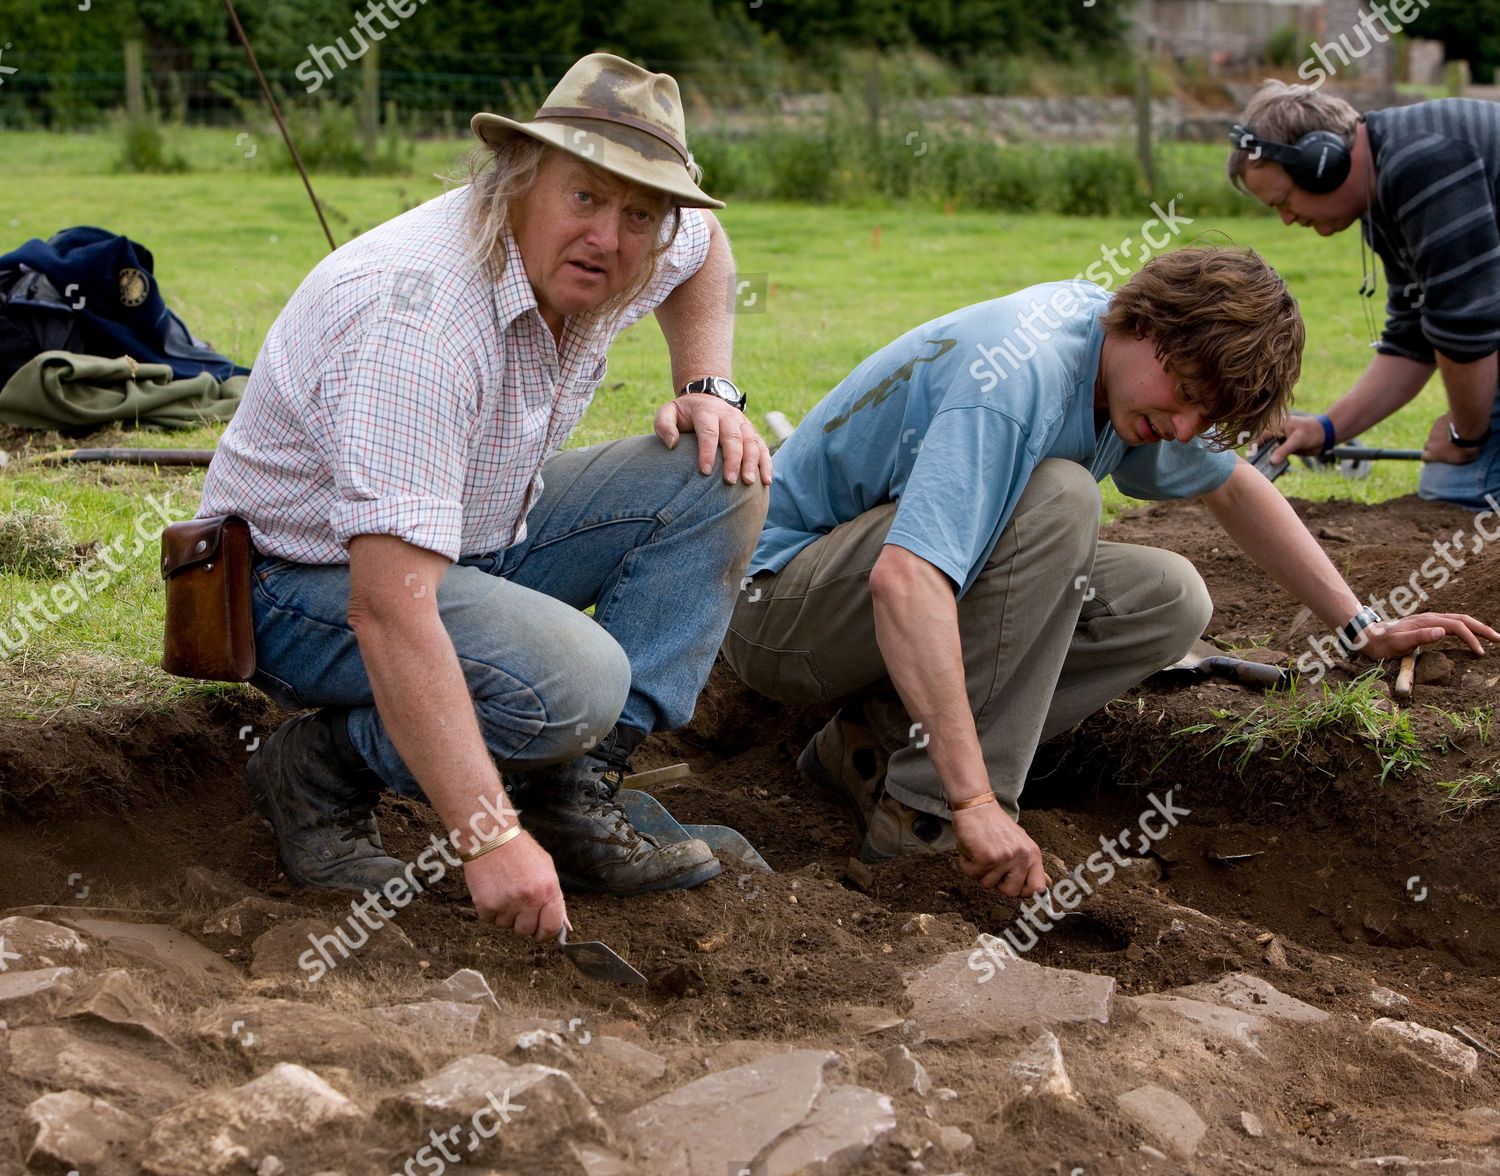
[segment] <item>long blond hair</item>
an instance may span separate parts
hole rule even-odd
[[[503,276],[508,256],[505,238],[512,227],[512,203],[524,199],[534,186],[542,164],[554,148],[527,135],[513,134],[498,145],[484,144],[473,149],[467,160],[467,178],[470,194],[466,217],[471,259],[490,281],[498,282]],[[662,231],[631,283],[595,310],[576,317],[585,332],[607,331],[624,311],[655,281],[666,253],[681,226],[681,209],[674,204],[663,222]]]

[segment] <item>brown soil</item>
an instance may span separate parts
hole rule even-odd
[[[1372,982],[1410,995],[1412,1019],[1446,1031],[1457,1023],[1500,1048],[1500,925],[1490,916],[1500,896],[1494,862],[1500,803],[1453,815],[1438,784],[1476,771],[1492,776],[1499,751],[1441,715],[1493,707],[1499,666],[1446,643],[1451,680],[1419,686],[1408,716],[1425,749],[1426,766],[1384,781],[1371,750],[1341,731],[1312,732],[1295,755],[1258,754],[1241,772],[1233,755],[1213,751],[1220,733],[1263,701],[1238,685],[1148,683],[1041,752],[1024,798],[1026,828],[1044,849],[1072,866],[1097,848],[1099,836],[1134,824],[1150,792],[1173,787],[1192,815],[1159,846],[1160,881],[1112,884],[1043,939],[1028,959],[1116,976],[1122,994],[1157,991],[1243,969],[1337,1015],[1333,1023],[1255,1064],[1212,1056],[1180,1062],[1212,1135],[1193,1171],[1306,1171],[1386,1154],[1476,1162],[1482,1137],[1454,1117],[1468,1107],[1500,1104],[1495,1058],[1483,1057],[1477,1077],[1461,1082],[1366,1042]],[[552,953],[476,923],[455,880],[403,912],[398,922],[429,963],[424,974],[371,972],[348,1000],[387,1004],[462,966],[483,970],[503,1002],[565,1021],[622,1022],[673,1065],[659,1090],[766,1050],[811,1044],[840,1050],[852,1079],[882,1088],[884,1069],[873,1051],[895,1037],[860,1033],[860,1008],[906,1011],[902,975],[1010,924],[1018,904],[975,888],[947,858],[908,859],[874,868],[864,891],[846,876],[854,823],[801,781],[793,761],[825,713],[781,708],[752,696],[718,670],[689,730],[648,743],[636,768],[687,760],[695,775],[658,793],[680,820],[729,822],[750,837],[778,872],[773,877],[730,870],[702,889],[625,901],[576,895],[569,905],[578,936],[605,940],[654,980],[648,989],[612,989],[582,979]],[[206,866],[333,921],[348,913],[342,900],[296,892],[278,878],[269,833],[243,801],[244,725],[263,736],[280,717],[247,693],[151,713],[65,713],[44,724],[0,726],[0,910],[41,903],[179,909],[187,869]],[[1144,1137],[1116,1113],[1113,1096],[1130,1085],[1093,1056],[1115,1027],[1059,1031],[1083,1104],[1071,1109],[1004,1098],[1008,1062],[1024,1043],[919,1047],[935,1083],[958,1092],[934,1114],[974,1135],[976,1150],[963,1158],[927,1146],[923,1099],[898,1097],[899,1129],[862,1171],[902,1173],[917,1155],[931,1172],[1170,1171],[1136,1152]],[[1296,656],[1321,629],[1226,540],[1202,508],[1176,503],[1137,510],[1110,527],[1107,538],[1165,545],[1192,558],[1213,591],[1215,643]],[[1435,540],[1473,523],[1466,512],[1405,499],[1375,507],[1326,502],[1296,506],[1359,591],[1385,592],[1420,568]],[[1471,554],[1428,607],[1500,618],[1500,585],[1485,553]],[[380,811],[388,847],[413,855],[438,826],[422,806],[392,799]],[[589,1073],[585,1088],[606,1110],[626,1110],[642,1096],[608,1073]],[[0,1077],[0,1141],[35,1090]],[[1224,1125],[1248,1109],[1277,1127],[1274,1147]],[[410,1150],[406,1139],[379,1137],[370,1171]],[[325,999],[289,981],[257,995]],[[926,935],[902,932],[915,913],[936,915]],[[1174,1063],[1163,1051],[1157,1081],[1170,1086]]]

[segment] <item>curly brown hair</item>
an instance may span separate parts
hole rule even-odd
[[[1229,450],[1280,426],[1288,411],[1299,374],[1305,333],[1299,306],[1276,271],[1251,249],[1191,245],[1153,257],[1116,292],[1102,321],[1107,332],[1152,339],[1165,370],[1179,381],[1179,393],[1186,403],[1204,406],[1214,424],[1205,439],[1214,450]]]

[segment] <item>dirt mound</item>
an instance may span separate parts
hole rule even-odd
[[[679,820],[732,823],[763,851],[776,875],[732,869],[700,889],[624,901],[580,895],[569,901],[578,936],[606,941],[651,978],[647,988],[613,989],[582,979],[552,952],[475,923],[458,880],[447,878],[396,920],[410,944],[382,962],[341,969],[320,988],[294,975],[253,980],[254,993],[354,1012],[417,997],[429,980],[474,967],[488,979],[508,1016],[613,1030],[664,1056],[666,1076],[646,1082],[603,1064],[573,1039],[552,1056],[609,1116],[699,1076],[790,1047],[838,1050],[847,1076],[895,1095],[897,1127],[860,1159],[860,1171],[1056,1172],[1144,1171],[1139,1145],[1166,1146],[1117,1106],[1116,1095],[1146,1083],[1172,1088],[1195,1104],[1208,1129],[1193,1171],[1291,1171],[1392,1154],[1478,1164],[1494,1131],[1458,1112],[1500,1101],[1494,1057],[1482,1055],[1475,1075],[1456,1078],[1367,1034],[1370,1020],[1386,1014],[1500,1045],[1499,879],[1492,868],[1500,804],[1456,809],[1442,783],[1495,775],[1487,724],[1500,662],[1474,658],[1445,643],[1447,677],[1420,686],[1405,717],[1421,761],[1382,777],[1382,756],[1347,723],[1307,729],[1293,752],[1269,739],[1246,759],[1218,742],[1266,701],[1238,685],[1148,683],[1041,752],[1024,796],[1025,824],[1060,873],[1081,871],[1107,836],[1134,831],[1161,796],[1185,813],[1165,838],[1127,850],[1113,877],[1023,954],[1029,962],[1111,976],[1132,997],[1248,971],[1335,1016],[1316,1027],[1265,1024],[1254,1043],[1181,1035],[1148,1006],[1118,1003],[1110,1024],[1058,1027],[1077,1101],[1021,1097],[1010,1061],[1034,1035],[924,1043],[902,1021],[915,1016],[906,980],[949,953],[972,951],[979,931],[998,936],[1025,923],[1022,904],[976,889],[947,858],[916,858],[850,871],[854,822],[799,779],[794,758],[826,714],[756,699],[719,669],[689,730],[649,741],[636,768],[686,760],[694,773],[657,791]],[[246,751],[280,716],[234,693],[156,713],[92,713],[0,727],[0,909],[47,904],[175,912],[198,935],[211,904],[187,891],[191,869],[209,867],[248,887],[272,924],[290,909],[331,925],[349,918],[347,901],[293,891],[278,877],[269,832],[244,804],[242,772]],[[1415,577],[1435,608],[1500,618],[1500,584],[1472,543],[1441,585],[1421,571],[1435,540],[1473,531],[1472,515],[1408,499],[1380,506],[1297,504],[1359,591],[1384,595]],[[1106,537],[1172,547],[1200,567],[1216,601],[1210,636],[1225,647],[1296,657],[1320,631],[1193,505],[1142,508],[1114,524]],[[439,828],[424,806],[388,798],[379,815],[388,848],[413,857]],[[388,1123],[364,1137],[365,1159],[339,1161],[352,1172],[385,1170],[416,1143]],[[881,1050],[906,1039],[933,1076],[927,1091],[894,1089]],[[252,1072],[184,1035],[201,1084],[241,1081]],[[368,1106],[392,1081],[354,1061],[330,1082]],[[37,1086],[10,1077],[0,1084],[0,1138],[14,1131]],[[1398,990],[1411,1004],[1384,1013],[1370,1003],[1373,986]],[[451,1057],[430,1044],[408,1063],[425,1074]],[[1264,1139],[1241,1129],[1242,1110],[1265,1121]],[[1331,687],[1354,677],[1342,664],[1326,675]],[[558,1150],[546,1170],[579,1170]]]

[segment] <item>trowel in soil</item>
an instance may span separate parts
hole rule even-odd
[[[1195,643],[1187,655],[1174,664],[1160,671],[1152,677],[1166,676],[1170,678],[1184,677],[1194,679],[1221,678],[1257,689],[1271,689],[1284,686],[1288,679],[1287,671],[1278,666],[1236,658],[1224,654],[1214,646],[1200,640]]]
[[[716,856],[727,864],[769,873],[774,871],[743,834],[726,825],[680,824],[654,795],[637,789],[620,789],[615,798],[634,827],[652,836],[661,844],[672,844],[695,838],[704,841]]]
[[[582,973],[592,979],[622,985],[647,985],[647,978],[610,948],[600,941],[568,942],[566,928],[561,928],[556,941],[564,956]]]

